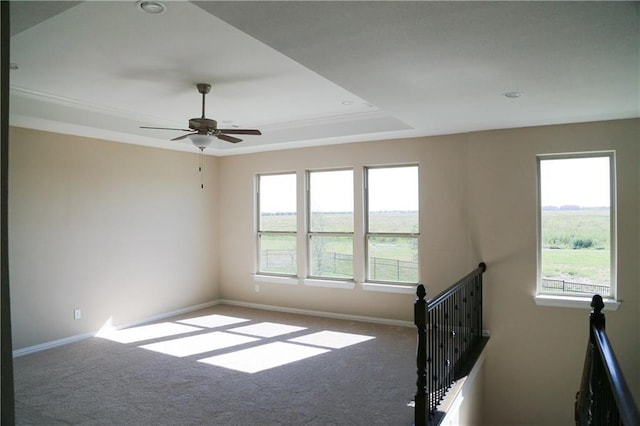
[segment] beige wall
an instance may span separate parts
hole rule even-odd
[[[439,410],[446,412],[440,424],[442,426],[477,426],[483,424],[483,420],[484,400],[483,396],[484,382],[484,356],[482,355],[468,376],[463,378],[454,384],[451,390],[447,393]]]
[[[536,287],[536,154],[616,149],[617,170],[618,234],[618,295],[623,302],[618,311],[606,313],[608,331],[620,362],[635,393],[636,399],[640,400],[639,366],[640,332],[638,325],[640,306],[639,249],[638,245],[640,192],[639,157],[640,134],[638,120],[608,122],[484,132],[469,135],[469,165],[476,172],[469,182],[471,230],[474,254],[487,262],[485,310],[486,327],[491,330],[492,338],[486,362],[485,401],[485,421],[492,425],[521,424],[539,425],[572,424],[573,404],[579,382],[587,341],[587,310],[536,306],[532,297]]]
[[[634,393],[640,401],[640,269],[640,169],[640,119],[484,132],[438,137],[361,143],[207,159],[207,188],[202,193],[193,172],[198,157],[192,155],[12,128],[10,167],[10,260],[14,339],[18,348],[98,329],[111,315],[118,324],[221,298],[245,302],[411,321],[414,296],[369,292],[358,287],[348,290],[261,283],[261,292],[254,292],[254,181],[256,173],[315,169],[418,162],[420,166],[422,281],[432,296],[476,266],[478,261],[486,260],[485,323],[492,335],[485,363],[484,406],[485,425],[572,425],[574,396],[578,388],[587,339],[587,309],[539,307],[533,301],[536,276],[536,153],[615,149],[617,153],[619,252],[619,294],[623,302],[618,311],[607,313],[607,329]],[[71,313],[75,307],[83,308],[83,320],[74,322]],[[362,214],[361,200],[356,201],[356,215]]]
[[[205,157],[205,189],[201,190],[197,155],[15,128],[10,132],[9,244],[14,350],[100,329],[110,319],[116,324],[131,322],[218,299],[218,290],[216,193],[217,158]],[[82,309],[82,320],[73,320],[74,308]]]
[[[261,283],[261,293],[254,292],[254,231],[253,183],[256,173],[283,171],[303,171],[308,169],[416,162],[420,164],[422,281],[432,296],[473,268],[481,259],[487,262],[485,306],[486,327],[492,332],[491,344],[487,354],[484,409],[486,425],[541,425],[572,424],[574,397],[579,385],[587,339],[588,309],[537,307],[533,298],[536,286],[536,154],[613,149],[617,152],[619,251],[619,295],[623,302],[619,310],[607,314],[607,326],[624,370],[637,399],[640,395],[637,371],[640,364],[639,230],[638,222],[640,201],[639,154],[640,137],[638,119],[609,122],[482,132],[451,136],[331,146],[220,158],[220,195],[221,291],[222,297],[240,301],[406,320],[411,320],[414,296],[373,293],[360,289],[344,290]]]
[[[299,149],[220,158],[220,224],[220,235],[221,291],[223,298],[248,302],[412,321],[414,295],[381,293],[363,290],[358,286],[352,290],[260,283],[261,290],[256,294],[252,275],[255,270],[254,182],[257,173],[283,171],[298,171],[301,177],[305,170],[346,167],[354,167],[357,186],[363,165],[418,163],[420,167],[420,188],[421,210],[420,220],[421,244],[421,281],[428,285],[430,296],[451,284],[471,269],[470,264],[480,259],[468,259],[468,238],[466,210],[466,135],[424,139],[391,141],[329,146],[319,148]],[[355,212],[356,222],[361,224],[362,200],[356,200]],[[363,275],[358,271],[360,281]]]

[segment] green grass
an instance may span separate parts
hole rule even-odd
[[[575,282],[602,284],[610,284],[610,222],[608,209],[581,209],[579,210],[544,210],[542,216],[543,247],[542,258],[542,273],[544,277]],[[413,239],[401,239],[386,237],[376,237],[368,255],[380,258],[416,261],[417,241]],[[417,212],[375,212],[374,216],[375,230],[381,232],[417,232]],[[351,232],[353,228],[353,215],[342,213],[325,213],[316,215],[314,219],[317,231]],[[262,217],[262,230],[296,230],[296,215],[266,215]],[[352,254],[352,244],[350,239],[327,237],[324,241],[323,252]],[[283,237],[272,237],[263,243],[262,250],[287,250],[295,246],[295,242]],[[347,276],[352,271],[343,271]]]
[[[313,271],[320,276],[351,277],[353,274],[352,262],[345,260],[338,255],[338,262],[331,256],[343,254],[349,256],[353,254],[353,240],[347,237],[331,236],[317,237],[311,239],[314,246],[312,253],[325,253],[325,257],[313,259]],[[376,258],[397,260],[411,264],[417,261],[417,239],[381,236],[373,238],[369,255]],[[387,233],[402,232],[418,232],[418,217],[417,212],[376,212],[371,215],[375,226],[374,231]],[[353,232],[353,214],[347,213],[317,213],[312,217],[313,223],[313,231],[320,232]],[[296,231],[296,214],[288,215],[262,215],[261,220],[261,231]],[[261,250],[295,250],[295,243],[289,237],[279,236],[270,236],[262,240]],[[417,280],[417,266],[414,273],[416,277],[402,278],[406,281],[413,281]],[[389,280],[393,280],[397,273],[397,268],[390,272]]]
[[[610,281],[610,218],[608,209],[581,209],[577,210],[542,210],[542,233],[543,239],[542,262],[542,275],[546,278],[582,283],[604,284],[608,285]]]
[[[283,214],[279,215],[269,214],[262,214],[261,216],[260,231],[284,231],[295,232],[297,225],[297,214]]]
[[[371,222],[372,232],[385,232],[392,233],[396,232],[407,233],[418,233],[418,212],[372,212]],[[353,214],[345,213],[315,213],[312,218],[313,231],[328,232],[353,232]],[[296,231],[297,217],[295,214],[284,214],[276,215],[264,214],[261,218],[261,231]]]
[[[544,277],[574,282],[579,282],[599,284],[610,284],[610,250],[598,250],[582,249],[578,250],[570,249],[551,249],[542,251],[542,273]]]
[[[543,210],[542,215],[543,247],[548,248],[586,248],[607,249],[610,245],[610,218],[608,209],[583,209],[579,210]]]

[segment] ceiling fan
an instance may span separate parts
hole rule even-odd
[[[229,135],[231,134],[250,135],[262,135],[261,131],[254,129],[218,129],[216,121],[205,117],[205,95],[211,90],[211,84],[201,83],[196,85],[198,93],[202,94],[202,116],[199,118],[193,118],[189,120],[189,129],[154,127],[141,126],[141,128],[148,129],[171,130],[191,132],[184,135],[171,139],[171,141],[181,140],[188,137],[193,143],[197,147],[202,151],[212,143],[214,137],[230,143],[237,143],[243,140]]]

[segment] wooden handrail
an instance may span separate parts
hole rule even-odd
[[[630,391],[605,330],[605,318],[602,312],[604,304],[601,296],[596,294],[592,299],[591,305],[593,309],[590,315],[589,338],[580,389],[576,396],[575,411],[575,421],[578,426],[607,424],[633,426],[640,425],[640,414]]]
[[[437,410],[438,405],[455,380],[465,375],[475,362],[487,339],[482,337],[482,275],[486,269],[486,263],[480,263],[476,269],[432,299],[427,301],[425,286],[420,283],[417,288],[417,298],[414,304],[414,322],[417,328],[417,389],[415,397],[414,426],[422,426],[433,423],[437,424],[441,419]]]
[[[467,282],[471,278],[480,275],[486,271],[486,264],[482,261],[475,270],[474,270],[442,292],[437,296],[429,300],[429,308],[433,308],[437,306],[441,303],[448,298],[459,288],[461,284]]]
[[[603,360],[603,364],[621,419],[623,425],[640,425],[640,415],[634,401],[619,364],[613,350],[612,346],[604,329],[594,329],[593,333],[598,351]]]

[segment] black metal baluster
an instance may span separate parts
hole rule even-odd
[[[464,345],[462,351],[463,349],[463,354],[466,354],[466,349],[468,345],[469,340],[468,333],[469,324],[467,318],[466,319],[467,313],[466,305],[462,303],[463,300],[466,294],[466,282],[465,284],[465,288],[463,288],[459,295],[458,302],[459,308],[461,312],[460,319],[460,324],[462,331],[464,334],[463,341]],[[461,362],[466,362],[466,355],[463,355],[463,358],[461,358]]]
[[[454,381],[461,377],[468,368],[478,344],[482,345],[482,276],[487,266],[482,262],[477,269],[433,299],[425,300],[426,292],[422,284],[418,285],[417,298],[414,309],[415,323],[418,329],[417,370],[418,376],[415,403],[415,425],[421,425],[436,421],[437,408]],[[424,325],[420,324],[424,318]]]
[[[452,302],[455,292],[447,301],[446,306],[447,306],[445,314],[446,316],[445,320],[447,324],[447,335],[446,333],[447,349],[446,353],[447,359],[447,377],[445,381],[445,388],[449,387],[453,381],[453,376],[452,372],[453,368],[453,342],[455,335],[451,322],[451,315],[453,311],[453,307]]]
[[[438,372],[436,376],[437,385],[438,401],[442,398],[442,388],[444,383],[445,365],[445,359],[444,337],[445,329],[443,321],[443,312],[442,303],[440,303],[437,308],[438,334],[437,332],[438,340]]]
[[[454,328],[454,369],[453,373],[454,377],[458,377],[459,369],[459,361],[461,357],[464,353],[462,350],[462,331],[460,327],[460,319],[458,305],[459,296],[460,296],[458,292],[452,296],[452,324]]]
[[[424,426],[428,424],[427,415],[428,410],[426,405],[427,401],[426,381],[427,381],[426,361],[427,357],[427,333],[426,326],[427,304],[425,299],[426,293],[424,286],[420,284],[417,289],[417,299],[414,304],[414,322],[417,328],[417,358],[417,389],[415,397],[414,417],[416,426]]]
[[[429,320],[429,346],[428,351],[429,355],[428,384],[429,411],[430,415],[433,414],[434,408],[433,402],[435,398],[436,385],[433,376],[437,374],[436,368],[437,362],[437,324],[434,310],[429,310],[428,316]]]

